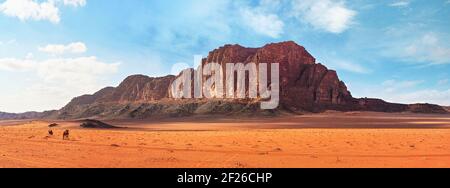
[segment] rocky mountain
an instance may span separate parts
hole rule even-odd
[[[224,72],[226,72],[226,63],[241,63],[246,64],[254,62],[257,66],[262,63],[279,63],[280,73],[280,90],[281,104],[283,108],[295,111],[301,110],[312,111],[321,111],[325,109],[338,108],[342,108],[342,105],[354,102],[352,97],[345,84],[339,80],[336,72],[332,70],[328,70],[324,65],[316,62],[315,58],[306,51],[304,47],[298,45],[293,41],[269,44],[261,48],[246,48],[239,45],[226,45],[210,52],[207,58],[202,61],[203,66],[209,63],[215,62],[220,64]],[[248,75],[246,75],[246,80],[249,80]],[[248,91],[248,83],[245,90]]]
[[[379,99],[371,99],[365,98],[359,99],[353,98],[345,83],[340,80],[336,72],[317,62],[313,56],[307,52],[305,48],[291,41],[269,44],[259,48],[248,48],[237,45],[226,45],[210,52],[208,56],[201,61],[203,65],[213,62],[219,63],[224,68],[226,63],[279,63],[280,71],[280,104],[277,110],[260,110],[257,100],[243,100],[221,99],[210,100],[202,99],[187,99],[177,100],[169,98],[169,86],[178,77],[169,76],[153,78],[142,75],[134,75],[127,78],[117,87],[107,87],[91,95],[85,95],[75,98],[63,108],[47,116],[49,118],[69,119],[84,118],[104,118],[108,119],[119,118],[143,118],[185,116],[202,114],[241,115],[273,115],[286,112],[288,113],[317,112],[328,110],[353,111],[405,112],[432,113],[448,113],[445,109],[437,105],[423,104],[410,105],[389,103]]]
[[[85,95],[78,97],[74,98],[66,107],[88,104],[97,103],[105,103],[109,102],[118,103],[126,103],[130,102],[137,103],[141,102],[143,103],[153,101],[157,101],[164,98],[168,98],[168,88],[171,82],[174,80],[175,76],[169,76],[158,78],[151,78],[147,76],[141,75],[134,75],[127,77],[117,88],[111,87],[107,87],[97,92],[92,95]]]

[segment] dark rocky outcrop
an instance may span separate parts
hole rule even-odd
[[[51,128],[59,126],[60,125],[56,123],[52,123],[47,126],[50,128]]]
[[[408,111],[416,113],[434,113],[443,114],[448,113],[448,110],[442,107],[442,106],[431,104],[411,104],[409,105],[408,106]]]
[[[119,128],[98,120],[86,119],[87,120],[82,120],[80,124],[80,127],[85,128],[91,128],[104,129]]]

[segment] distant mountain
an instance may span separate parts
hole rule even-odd
[[[34,112],[16,113],[12,113],[0,112],[0,119],[39,119],[43,117],[47,116],[52,113],[54,112],[52,111],[49,111],[45,112]]]
[[[379,99],[363,98],[359,99],[352,97],[345,84],[338,77],[336,71],[330,70],[322,64],[316,62],[315,58],[307,52],[305,48],[291,41],[285,42],[268,44],[260,48],[248,48],[237,45],[226,45],[210,52],[208,56],[201,61],[203,65],[214,62],[219,64],[224,68],[226,63],[236,63],[240,62],[246,64],[252,62],[257,64],[264,63],[279,63],[280,69],[280,106],[274,110],[260,110],[258,99],[239,100],[227,99],[189,99],[177,100],[170,98],[169,86],[178,76],[169,76],[154,78],[142,75],[133,75],[128,77],[117,87],[107,87],[91,95],[84,95],[73,99],[66,106],[59,110],[45,115],[46,118],[68,119],[89,118],[97,118],[112,119],[172,117],[210,114],[251,116],[256,115],[275,115],[281,113],[321,112],[327,110],[350,111],[404,112],[429,113],[449,113],[441,106],[429,104],[416,104],[412,105],[389,103]]]

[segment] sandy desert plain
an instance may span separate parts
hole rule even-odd
[[[302,167],[377,167],[450,167],[450,116],[403,113],[345,112],[325,112],[327,113],[267,118],[257,118],[235,119],[220,117],[192,118],[152,121],[126,120],[104,121],[123,128],[113,129],[82,129],[77,121],[16,120],[0,121],[0,167],[7,168],[49,167],[53,168],[68,167],[72,168],[95,167],[148,167],[179,168],[214,167],[221,168]],[[48,137],[49,123],[59,123],[58,127],[52,128],[55,134]],[[70,129],[70,140],[62,140],[62,134],[65,129]]]

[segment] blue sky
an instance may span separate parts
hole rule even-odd
[[[180,70],[185,64],[192,65],[194,55],[206,56],[209,51],[225,44],[236,43],[250,47],[258,47],[267,43],[292,40],[305,47],[321,63],[337,71],[355,97],[377,97],[393,102],[411,103],[424,102],[450,105],[450,0],[388,0],[380,1],[358,0],[262,0],[242,1],[220,0],[167,0],[137,1],[104,0],[0,0],[0,83],[2,90],[0,94],[0,111],[17,112],[57,109],[63,106],[73,97],[95,91],[109,85],[115,86],[129,74],[145,74],[151,76],[162,76]]]

